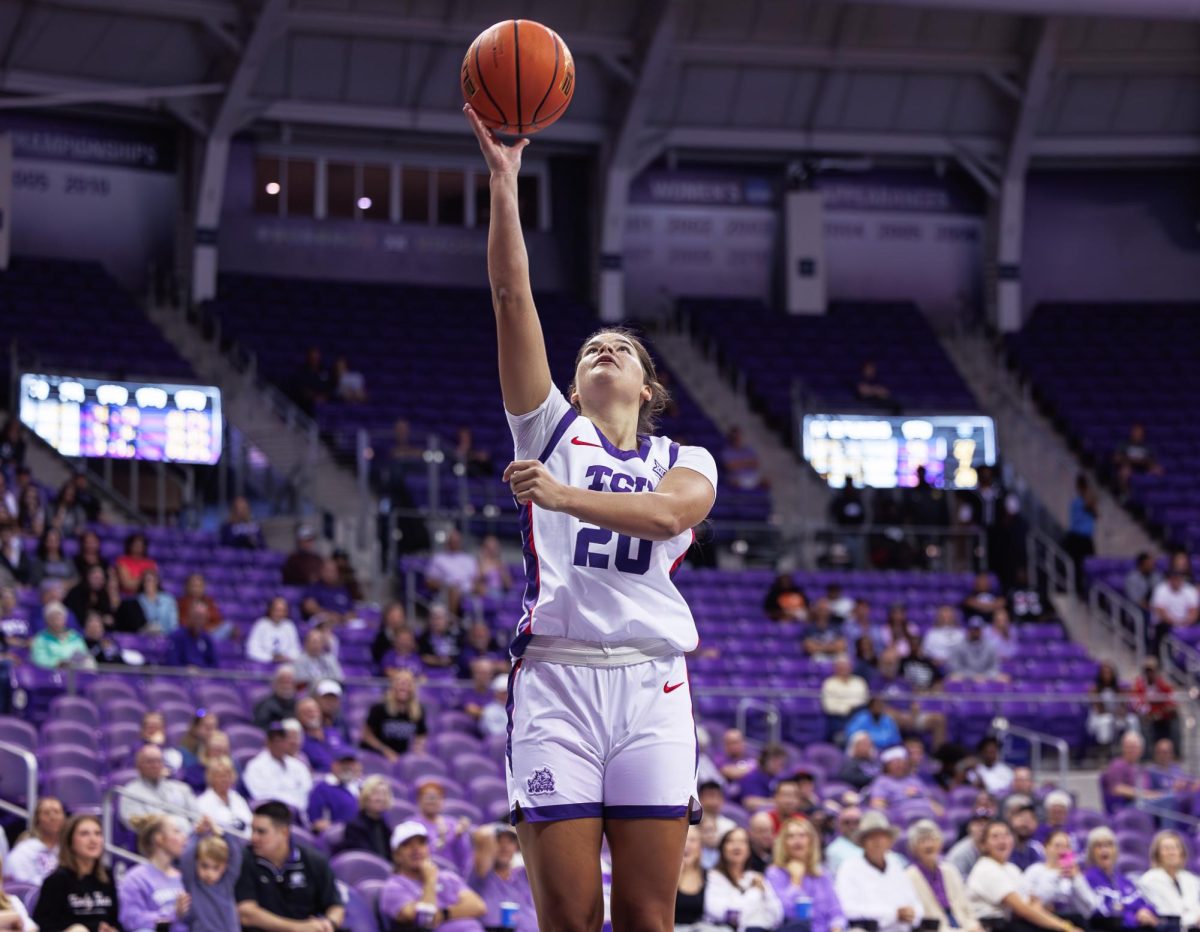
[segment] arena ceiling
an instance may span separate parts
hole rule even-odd
[[[1016,146],[1028,160],[1185,159],[1200,156],[1200,0],[955,0],[860,3],[833,0],[258,0],[0,0],[0,108],[114,108],[165,113],[202,135],[297,128],[359,136],[365,131],[432,138],[464,135],[457,76],[465,46],[485,25],[515,15],[545,21],[563,34],[577,61],[577,91],[567,117],[546,134],[548,143],[598,147],[635,168],[665,151],[793,155],[812,152],[956,158],[982,181],[996,183]]]

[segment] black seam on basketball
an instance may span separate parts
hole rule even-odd
[[[474,48],[476,71],[480,86],[493,106],[501,121],[502,126],[508,126],[507,117],[502,109],[487,87],[482,70],[479,63],[479,47],[481,43],[481,38],[476,40]]]
[[[516,89],[517,127],[518,133],[522,132],[525,125],[522,121],[523,117],[521,102],[521,85],[519,39],[519,20],[513,19],[514,69]]]
[[[538,115],[548,99],[549,95],[556,85],[560,59],[560,41],[557,36],[551,33],[553,39],[555,52],[555,65],[551,80],[545,94],[535,110],[531,118],[531,125],[536,126]]]
[[[551,119],[561,112],[570,103],[570,99],[567,99],[552,111],[544,115],[543,119],[543,123]]]

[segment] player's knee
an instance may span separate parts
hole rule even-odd
[[[544,908],[539,912],[539,928],[544,932],[597,932],[602,928],[604,917],[603,900],[591,901],[567,897],[554,897],[548,902],[544,899],[539,905]],[[548,913],[544,922],[541,912]]]
[[[674,927],[673,910],[658,908],[654,903],[638,903],[619,904],[615,901],[612,905],[612,924],[614,932],[670,932]]]

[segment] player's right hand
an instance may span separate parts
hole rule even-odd
[[[470,104],[464,104],[463,110],[472,126],[489,169],[493,175],[517,175],[521,166],[521,153],[529,142],[528,138],[521,138],[510,146],[501,142],[492,131],[485,125]]]

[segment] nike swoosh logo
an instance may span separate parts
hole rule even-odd
[[[673,685],[664,684],[663,691],[664,693],[668,694],[679,688],[684,685],[685,680]]]
[[[601,448],[600,444],[590,442],[582,440],[577,436],[573,436],[570,442],[574,445],[587,446],[592,447]]]

